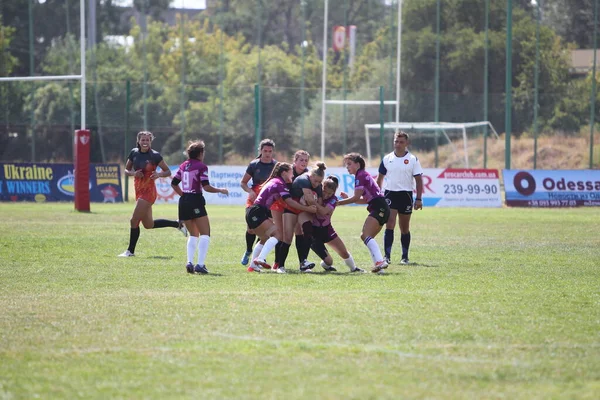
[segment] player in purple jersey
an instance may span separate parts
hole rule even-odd
[[[188,159],[181,164],[171,183],[174,191],[180,196],[178,209],[180,220],[184,221],[190,235],[187,244],[187,260],[186,269],[188,273],[208,274],[208,270],[205,265],[205,261],[210,241],[210,225],[205,205],[206,203],[202,192],[228,194],[228,190],[216,188],[209,184],[208,167],[202,162],[205,154],[205,143],[201,140],[189,142],[187,149]],[[197,248],[198,254],[197,262],[194,266],[194,257]]]
[[[315,265],[307,261],[307,259],[312,241],[312,224],[313,214],[289,207],[284,212],[284,231],[283,236],[281,258],[277,260],[279,263],[279,268],[284,268],[292,237],[296,230],[296,245],[300,264],[299,269],[303,272],[310,272]],[[318,199],[322,196],[321,191],[321,183],[324,177],[325,163],[321,162],[317,162],[315,167],[294,179],[290,192],[292,198],[302,204],[311,205],[317,205]]]
[[[259,254],[253,261],[251,265],[255,271],[260,272],[260,268],[271,268],[266,261],[266,257],[277,245],[280,241],[276,238],[282,236],[277,227],[269,218],[269,209],[277,200],[282,199],[288,205],[299,210],[316,213],[316,206],[305,206],[294,200],[291,197],[288,185],[292,180],[293,173],[291,164],[278,162],[275,166],[268,181],[262,187],[252,207],[247,208],[246,213],[246,220],[248,227],[254,230],[261,240],[259,244],[255,246],[255,252],[259,249]],[[276,259],[280,257],[281,245],[276,248]],[[277,269],[277,273],[286,273],[285,269]]]
[[[179,229],[187,237],[187,231],[182,222],[178,221],[163,219],[153,219],[152,212],[152,208],[157,196],[156,185],[155,180],[162,177],[165,178],[171,175],[171,171],[160,153],[150,148],[155,135],[148,131],[140,131],[137,135],[137,147],[131,150],[126,163],[124,172],[126,176],[133,176],[135,189],[136,203],[130,222],[130,235],[128,248],[122,253],[117,256],[122,257],[130,257],[134,256],[135,250],[140,234],[140,222],[147,229],[154,229],[167,227],[171,227]],[[156,167],[160,167],[162,171],[158,172]]]
[[[338,200],[335,194],[339,184],[337,177],[330,175],[323,180],[322,185],[322,195],[323,193],[322,205],[317,205],[317,213],[312,220],[313,230],[313,239],[311,247],[314,252],[322,259],[321,266],[328,272],[335,272],[336,270],[333,266],[333,260],[326,248],[325,244],[333,248],[344,261],[345,264],[350,268],[350,272],[366,272],[362,269],[356,267],[352,255],[348,252],[344,243],[335,231],[331,223],[331,217],[337,205]]]
[[[273,158],[275,143],[269,139],[264,139],[260,142],[258,150],[260,155],[250,162],[240,183],[241,188],[249,194],[246,202],[246,208],[251,207],[259,192],[262,184],[267,180],[271,173],[276,162]],[[245,237],[246,243],[246,250],[241,260],[241,265],[247,265],[253,252],[253,246],[256,239],[256,235],[251,229],[247,228]],[[282,226],[282,213],[283,209],[279,209],[276,207],[271,209],[274,222],[281,228]],[[252,186],[248,186],[251,179],[252,181]],[[249,266],[248,271],[253,270]]]
[[[342,191],[341,195],[344,199],[337,203],[341,205],[356,203],[361,204],[368,204],[367,210],[369,214],[364,223],[361,234],[361,239],[368,248],[374,264],[372,271],[374,273],[383,273],[383,271],[388,265],[386,261],[382,255],[378,245],[374,238],[381,230],[383,226],[388,220],[390,213],[390,209],[377,183],[365,169],[365,162],[363,157],[358,153],[349,153],[344,156],[344,164],[349,173],[356,176],[354,192],[352,198]]]

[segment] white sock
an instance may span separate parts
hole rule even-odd
[[[377,243],[374,239],[369,237],[365,243],[369,250],[369,251],[374,264],[375,263],[382,260],[383,258]]]
[[[270,237],[265,243],[258,257],[259,258],[263,260],[265,260],[268,255],[274,248],[277,244],[279,240],[275,237]]]
[[[193,264],[193,262],[196,251],[198,241],[198,237],[189,235],[187,242],[187,262]]]
[[[356,267],[354,260],[351,254],[350,253],[348,258],[343,260],[344,262],[350,269],[351,270],[355,269]]]
[[[260,243],[255,245],[252,255],[252,257],[251,262],[252,260],[251,267],[253,264],[253,260],[258,257],[264,246],[264,245]]]
[[[210,242],[210,236],[206,235],[202,235],[199,237],[198,246],[198,264],[200,265],[204,265],[208,249]]]

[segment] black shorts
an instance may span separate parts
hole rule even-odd
[[[386,224],[390,215],[390,208],[385,198],[383,197],[378,197],[371,200],[368,205],[367,209],[369,212],[369,216],[375,218],[381,226]]]
[[[202,194],[190,193],[185,193],[179,198],[178,213],[178,217],[180,221],[184,221],[202,217],[207,216],[207,212],[205,206],[205,200]]]
[[[317,226],[313,225],[313,233],[312,235],[314,239],[319,241],[323,243],[327,243],[333,240],[338,237],[337,233],[336,233],[331,224],[325,226]]]
[[[246,211],[246,220],[247,224],[250,229],[255,229],[261,225],[262,223],[270,218],[270,211],[266,207],[259,205],[254,205],[247,208]]]
[[[397,210],[401,214],[411,214],[413,209],[413,191],[389,191],[385,190],[385,196],[386,200],[390,208]]]

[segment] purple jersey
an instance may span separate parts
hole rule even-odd
[[[181,181],[181,188],[184,193],[202,193],[202,187],[209,184],[208,171],[208,167],[202,162],[196,159],[189,159],[182,163],[174,176]]]
[[[270,208],[273,203],[280,198],[285,199],[290,197],[290,192],[288,187],[286,183],[279,177],[275,177],[264,184],[261,189],[257,197],[254,202],[254,205],[260,205],[265,207]]]
[[[355,177],[355,189],[363,189],[363,193],[362,198],[368,203],[375,198],[384,196],[376,182],[370,174],[364,169],[357,170]]]
[[[323,199],[323,206],[331,209],[332,210],[330,214],[323,216],[316,214],[312,221],[313,225],[318,226],[327,226],[331,224],[331,217],[337,205],[338,200],[336,196],[334,195],[327,199]]]

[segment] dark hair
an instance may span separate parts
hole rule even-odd
[[[354,152],[355,153],[349,153],[345,155],[344,156],[343,161],[349,160],[354,162],[359,163],[360,167],[359,169],[365,169],[366,164],[364,159],[362,155],[358,153]]]
[[[289,171],[292,169],[292,165],[288,163],[284,162],[277,162],[273,168],[272,172],[267,180],[268,181],[276,177],[281,177],[281,175],[285,172]]]
[[[401,137],[405,137],[408,142],[409,138],[409,134],[403,130],[397,129],[394,135],[394,139]]]
[[[195,140],[197,141],[192,141],[188,142],[187,153],[189,159],[196,159],[200,154],[204,153],[205,148],[205,144],[204,141],[200,140]]]
[[[137,146],[139,150],[141,147],[139,143],[140,138],[143,136],[150,136],[150,141],[152,142],[154,139],[155,138],[153,134],[149,131],[139,131],[136,137],[136,146]]]
[[[259,153],[264,147],[268,146],[271,147],[275,147],[275,144],[273,140],[269,139],[263,139],[259,144],[259,149],[258,147]]]
[[[322,184],[329,189],[333,190],[335,192],[337,189],[339,185],[339,180],[336,176],[332,175],[329,175],[323,180]]]
[[[324,177],[324,170],[328,167],[326,167],[325,163],[320,161],[321,162],[316,162],[316,163],[315,167],[311,168],[309,172],[310,177],[311,176],[315,176]]]

